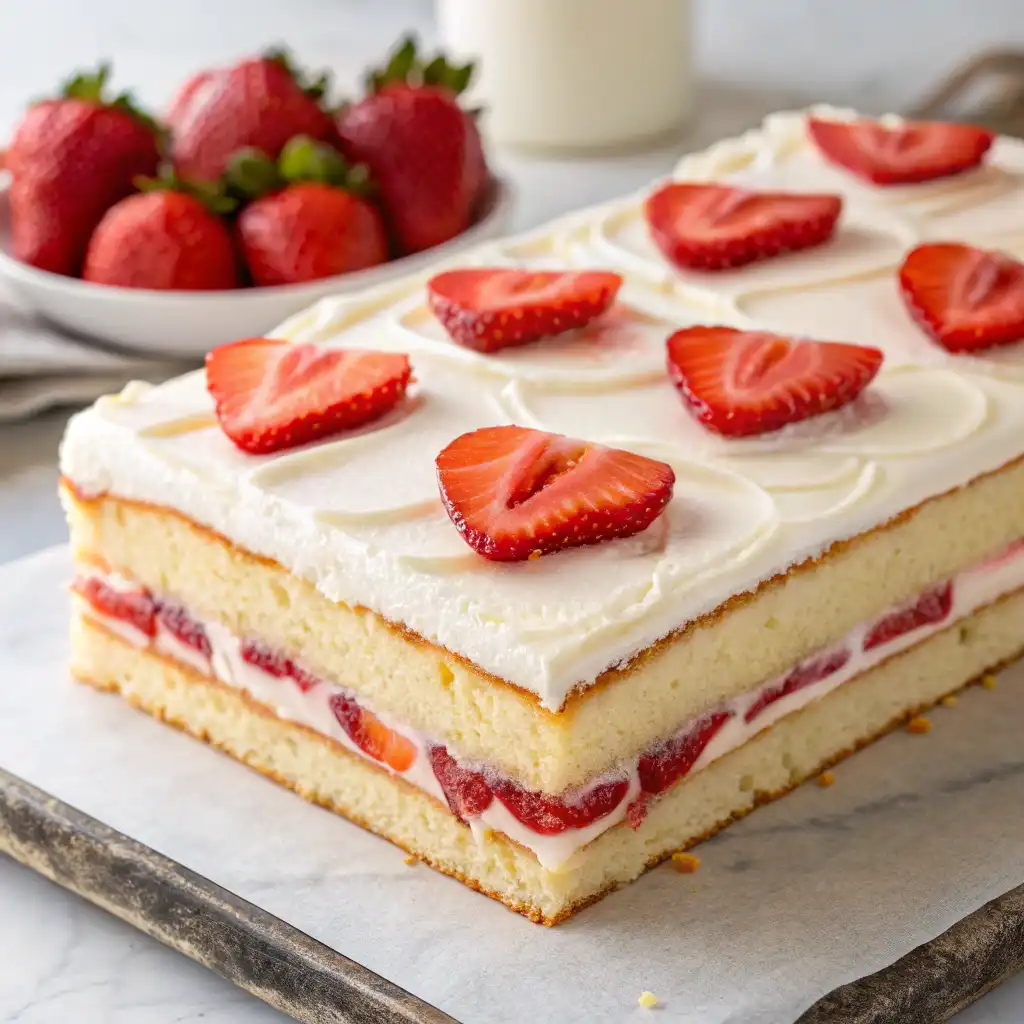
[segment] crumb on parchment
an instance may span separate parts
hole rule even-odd
[[[831,787],[835,781],[835,776],[833,772],[829,770],[826,770],[821,773],[818,778],[818,785],[823,788]]]
[[[906,727],[908,732],[912,734],[921,735],[929,733],[932,728],[932,723],[928,718],[922,715],[917,715],[909,720]]]
[[[677,852],[673,854],[671,859],[673,868],[679,873],[690,874],[696,872],[700,865],[700,861],[698,857],[689,853],[683,852]]]
[[[657,1006],[658,1002],[657,998],[652,992],[644,990],[640,995],[638,999],[639,1006],[646,1008],[653,1008]]]
[[[981,683],[982,687],[988,690],[994,690],[998,684],[996,678],[992,673],[987,673],[981,677]]]
[[[954,694],[950,694],[943,697],[940,701],[941,706],[948,708],[953,708],[957,706],[959,698]]]
[[[404,862],[407,866],[413,866],[418,863],[419,859],[416,855],[412,854],[408,854],[403,858]]]

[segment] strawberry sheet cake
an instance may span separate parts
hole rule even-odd
[[[75,676],[197,736],[539,923],[553,924],[798,783],[1024,650],[1024,263],[1024,144],[965,126],[876,121],[828,109],[773,116],[757,131],[683,160],[669,180],[376,292],[322,302],[273,333],[213,350],[204,369],[156,387],[134,384],[72,419],[62,447],[63,490],[77,568],[72,629]]]

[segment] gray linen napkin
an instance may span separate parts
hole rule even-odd
[[[0,290],[0,423],[25,418],[55,406],[87,404],[103,394],[119,390],[128,380],[139,379],[156,382],[173,376],[191,367],[186,362],[148,358],[67,334],[18,307],[8,294]]]

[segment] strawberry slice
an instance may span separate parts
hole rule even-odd
[[[433,746],[430,750],[431,763],[436,778],[441,786],[453,815],[465,825],[470,819],[478,816],[492,804],[493,794],[483,775],[470,769],[461,767],[443,746]]]
[[[764,433],[842,407],[855,399],[879,371],[884,353],[872,347],[795,339],[764,332],[744,331],[722,326],[698,326],[678,331],[667,340],[669,374],[696,417],[712,431],[729,438]]]
[[[809,135],[825,159],[850,171],[861,178],[878,185],[917,183],[954,175],[977,166],[994,141],[994,134],[976,126],[938,122],[907,122],[891,126],[867,119],[848,122],[813,119],[808,120]]]
[[[158,605],[156,613],[160,624],[182,643],[196,651],[208,659],[212,657],[212,648],[205,628],[188,614],[182,606],[162,601]]]
[[[644,213],[652,239],[668,260],[680,267],[711,271],[734,267],[822,244],[832,236],[842,208],[842,199],[837,195],[756,192],[723,185],[694,183],[668,183],[652,193],[645,202]]]
[[[581,793],[570,793],[554,796],[528,790],[507,778],[494,779],[491,789],[515,818],[539,835],[557,835],[567,830],[585,828],[613,811],[621,802],[629,789],[629,780],[623,777],[601,782]]]
[[[302,445],[375,420],[391,410],[403,397],[412,376],[407,355],[351,349],[327,349],[320,346],[257,338],[234,342],[215,348],[206,357],[207,384],[222,429],[239,448],[259,455]]]
[[[408,770],[414,763],[417,750],[412,741],[384,725],[377,717],[343,694],[335,693],[329,699],[329,704],[337,720],[352,741],[368,756],[400,773]]]
[[[864,641],[864,651],[871,650],[908,633],[926,626],[943,622],[949,615],[952,609],[953,593],[952,582],[946,582],[926,592],[915,600],[880,619],[870,630]]]
[[[637,766],[643,794],[657,794],[663,792],[689,772],[713,738],[733,715],[727,711],[715,711],[704,716],[690,729],[656,745],[641,756]],[[634,811],[634,817],[642,821],[643,817],[639,808]]]
[[[148,637],[156,637],[156,603],[146,589],[130,591],[120,590],[105,583],[94,577],[76,580],[72,589],[86,600],[102,615],[126,622]]]
[[[245,640],[241,646],[240,653],[243,661],[276,678],[290,678],[304,694],[318,684],[318,679],[297,665],[284,654],[273,650],[254,640]]]
[[[432,311],[456,343],[483,353],[491,353],[507,347],[523,345],[587,325],[611,306],[622,283],[619,274],[597,271],[575,272],[534,271],[504,268],[473,268],[448,271],[432,278],[427,284],[428,300]]]
[[[669,465],[632,453],[558,435],[516,426],[482,428],[456,438],[436,458],[440,491],[448,515],[468,544],[487,559],[516,562],[573,546],[586,545],[643,531],[661,514],[671,498],[675,477]]]
[[[844,667],[853,655],[848,648],[840,648],[813,658],[800,664],[784,677],[782,681],[764,689],[754,702],[748,708],[745,714],[745,722],[750,723],[766,708],[785,697],[824,680]]]
[[[968,353],[1024,340],[1024,264],[1003,253],[977,249],[965,244],[941,243],[920,245],[908,254],[899,272],[901,294],[911,314],[931,337],[950,353]]]

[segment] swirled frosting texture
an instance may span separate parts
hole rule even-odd
[[[668,265],[645,234],[641,194],[572,215],[538,232],[479,249],[461,263],[614,268],[627,278],[615,309],[598,325],[536,345],[485,357],[452,344],[425,307],[422,276],[383,291],[323,301],[274,333],[295,341],[407,351],[417,379],[405,404],[381,422],[305,449],[258,458],[236,450],[217,426],[201,372],[156,387],[133,385],[74,418],[62,447],[62,470],[79,488],[168,506],[306,577],[331,600],[366,606],[538,696],[550,708],[668,633],[787,568],[1024,454],[1024,344],[969,358],[949,356],[914,326],[898,295],[895,270],[907,249],[923,239],[953,238],[1024,255],[1024,143],[1000,138],[983,169],[915,187],[873,188],[824,163],[806,138],[804,113],[773,115],[761,129],[684,160],[674,173],[679,179],[736,181],[749,187],[841,192],[847,205],[834,240],[816,249],[721,273],[682,272]],[[440,506],[434,470],[436,452],[461,432],[499,423],[518,423],[624,447],[670,462],[678,475],[676,494],[665,515],[642,535],[509,566],[486,562],[464,544]],[[772,435],[728,441],[709,434],[689,416],[664,373],[664,340],[673,329],[703,321],[878,345],[887,355],[881,375],[856,404]]]

